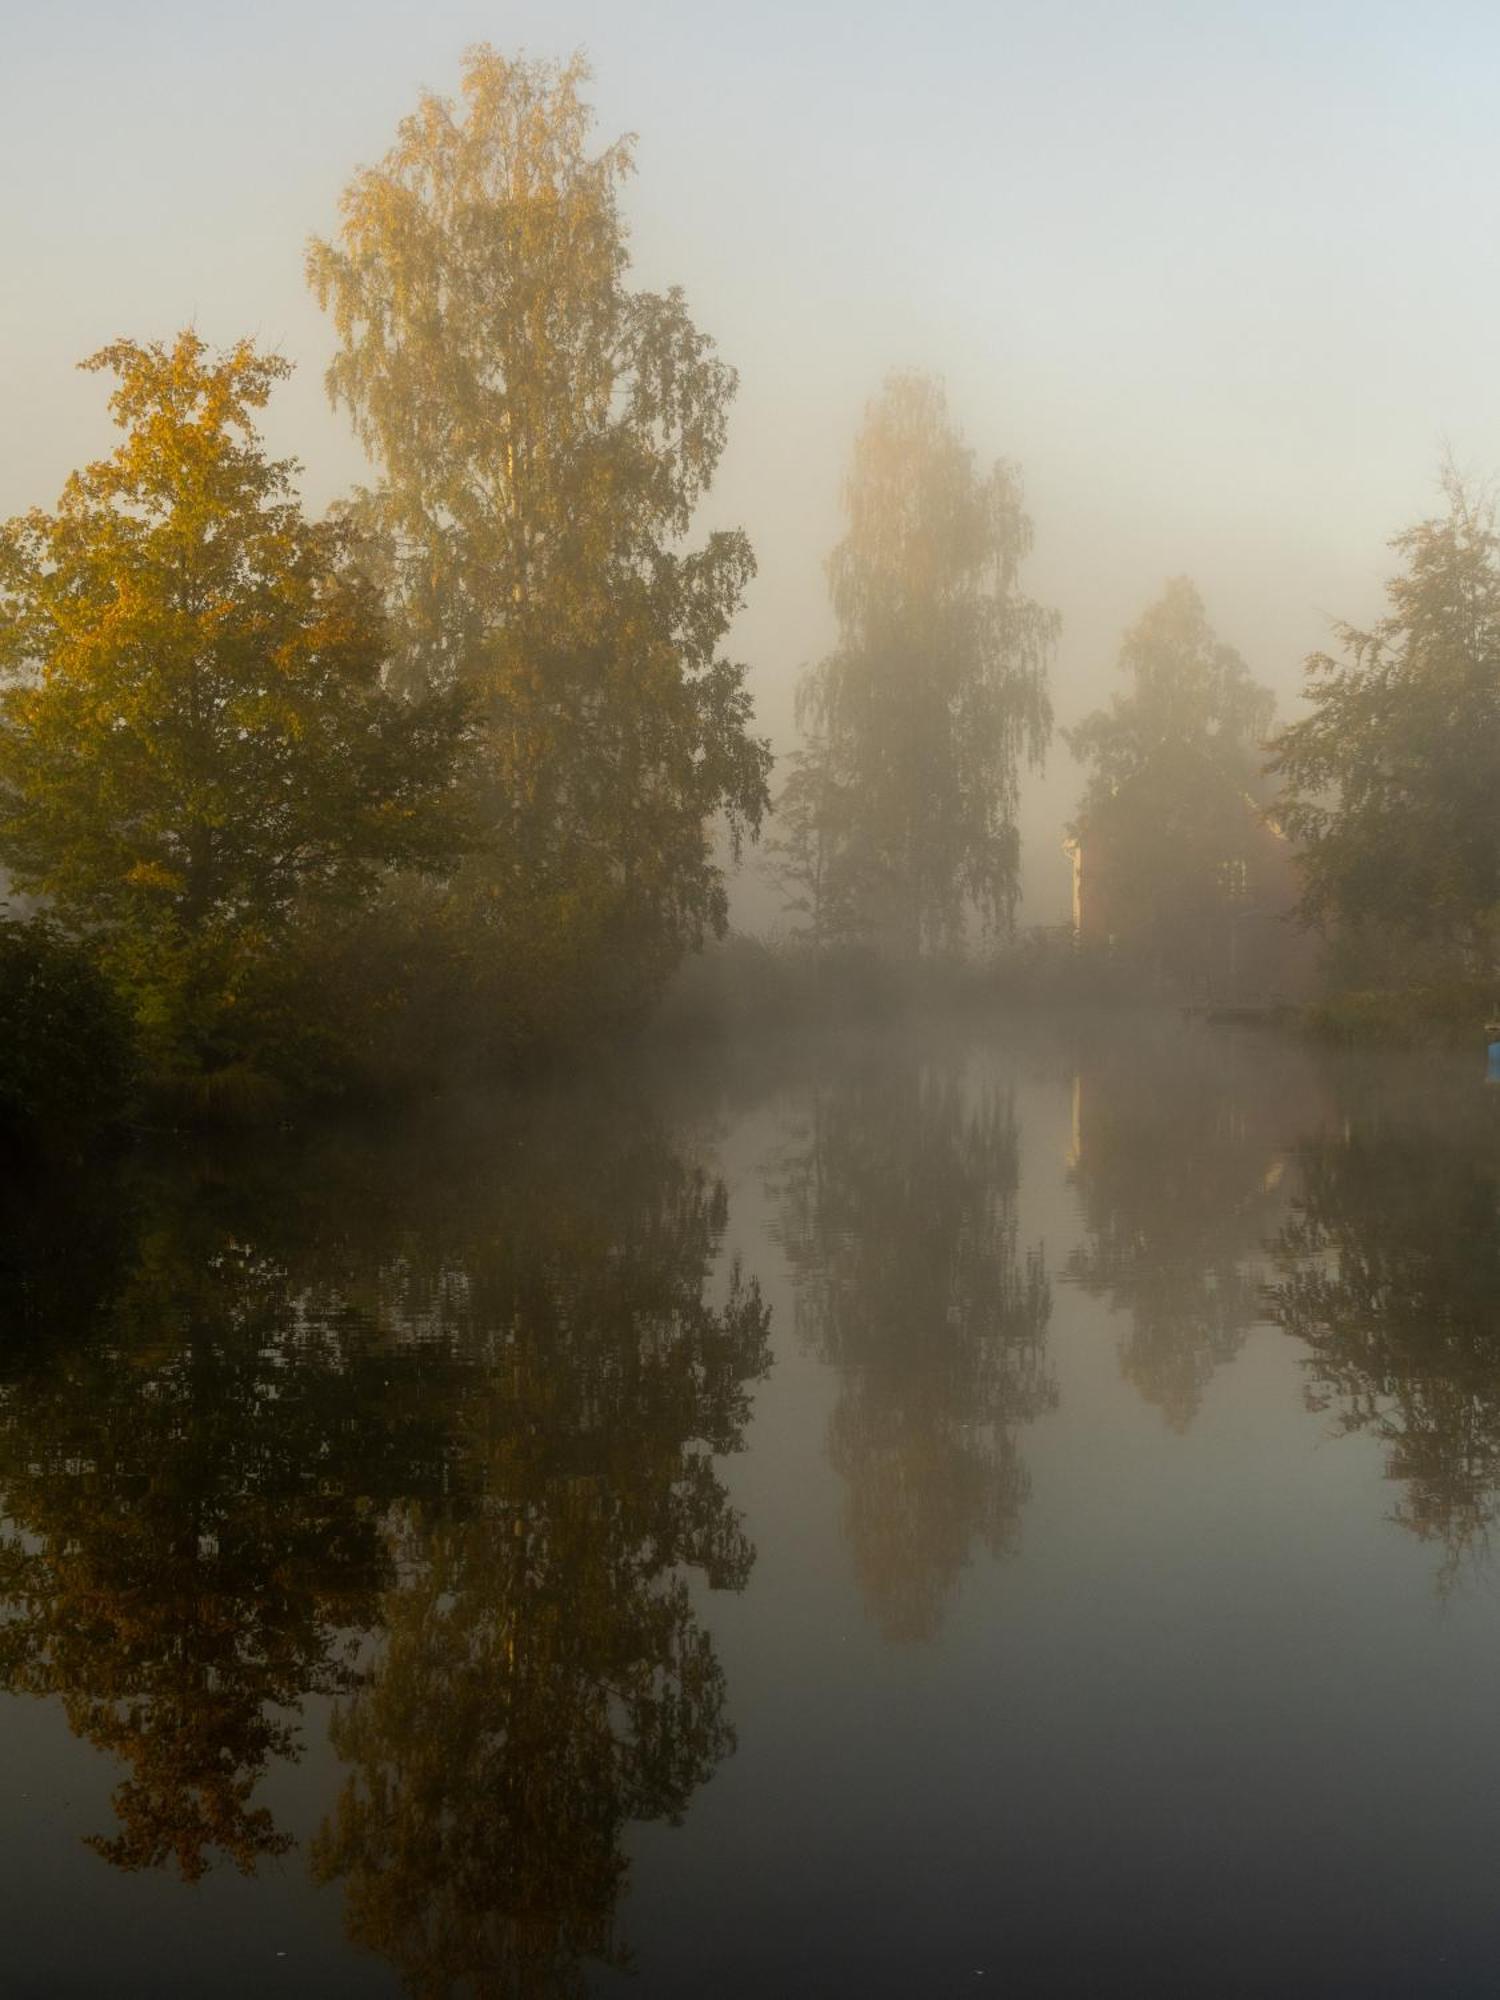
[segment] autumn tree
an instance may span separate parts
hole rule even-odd
[[[815,932],[863,932],[907,955],[961,944],[969,911],[989,930],[1009,923],[1019,891],[1018,787],[1021,762],[1040,763],[1052,724],[1045,681],[1058,619],[1021,592],[1019,572],[1033,540],[1017,470],[1002,461],[983,473],[949,417],[942,386],[921,374],[896,374],[866,412],[845,489],[847,531],[827,563],[840,643],[802,682],[797,713],[808,742],[804,765],[782,803],[790,818],[802,808],[798,785],[814,793],[817,866]],[[811,886],[805,862],[793,852],[786,874],[793,898],[807,899]]]
[[[389,866],[431,864],[456,840],[449,796],[462,712],[452,697],[407,703],[382,690],[386,632],[379,604],[354,559],[348,524],[308,522],[293,490],[295,464],[265,457],[255,419],[288,365],[245,342],[214,358],[191,330],[169,345],[116,342],[82,365],[116,376],[110,409],[125,437],[112,456],[71,476],[55,512],[33,511],[0,528],[0,859],[66,925],[83,936],[179,1055],[225,1019],[255,967],[273,958],[300,921],[358,905]]]
[[[1195,983],[1231,957],[1225,931],[1249,903],[1264,866],[1264,848],[1279,839],[1262,818],[1261,745],[1271,723],[1275,697],[1255,681],[1241,655],[1214,632],[1197,589],[1187,578],[1176,578],[1125,635],[1118,662],[1129,686],[1067,733],[1069,747],[1090,772],[1072,831],[1096,925],[1155,971],[1184,983]]]
[[[377,468],[353,510],[380,540],[402,679],[412,687],[470,687],[481,704],[484,743],[473,781],[490,844],[457,885],[464,924],[482,927],[531,1028],[588,989],[628,1002],[650,991],[679,954],[725,926],[726,898],[710,824],[722,815],[734,847],[762,816],[770,753],[752,737],[744,671],[719,650],[755,566],[744,534],[718,530],[694,548],[684,541],[720,457],[736,378],[691,320],[682,293],[632,289],[620,190],[634,163],[630,139],[592,151],[586,64],[512,60],[479,46],[465,59],[462,105],[426,95],[385,158],[349,183],[337,239],[311,244],[308,275],[339,336],[327,384]]]
[[[1473,497],[1451,471],[1443,480],[1448,510],[1394,538],[1405,567],[1387,586],[1390,611],[1371,628],[1338,627],[1344,659],[1320,652],[1307,661],[1306,696],[1312,711],[1275,737],[1273,765],[1285,784],[1279,812],[1301,843],[1306,913],[1315,920],[1384,927],[1429,950],[1447,951],[1481,978],[1495,970],[1500,909],[1500,823],[1495,814],[1495,776],[1500,767],[1500,545],[1493,504]]]

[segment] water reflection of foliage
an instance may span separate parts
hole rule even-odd
[[[319,1875],[348,1877],[351,1934],[398,1965],[414,1991],[528,1995],[582,1991],[581,1959],[625,1960],[613,1933],[626,1821],[677,1816],[732,1744],[722,1672],[693,1608],[686,1573],[696,1568],[715,1587],[740,1588],[752,1554],[713,1467],[713,1454],[734,1448],[746,1416],[746,1383],[766,1366],[767,1316],[756,1289],[733,1276],[720,1306],[705,1303],[705,1284],[726,1217],[724,1190],[643,1137],[600,1174],[597,1155],[561,1205],[530,1183],[503,1230],[469,1249],[457,1284],[451,1260],[406,1267],[402,1312],[465,1364],[452,1406],[455,1449],[445,1497],[398,1509],[392,1520],[401,1578],[381,1604],[388,1642],[370,1681],[340,1713],[334,1739],[352,1772],[315,1849]]]
[[[1309,1404],[1332,1415],[1343,1434],[1369,1434],[1384,1445],[1387,1475],[1402,1488],[1393,1518],[1443,1552],[1442,1581],[1453,1582],[1465,1560],[1484,1553],[1500,1504],[1500,1144],[1490,1103],[1469,1101],[1439,1126],[1429,1114],[1383,1122],[1364,1120],[1306,1148],[1303,1191],[1276,1245],[1278,1276],[1270,1296],[1279,1321],[1307,1347]]]
[[[126,1250],[111,1281],[47,1327],[35,1308],[60,1294],[20,1268],[0,1272],[5,1305],[30,1338],[13,1346],[0,1390],[0,1490],[14,1530],[4,1545],[0,1677],[12,1691],[59,1695],[74,1729],[124,1761],[118,1836],[94,1844],[125,1867],[171,1862],[194,1878],[221,1852],[247,1869],[288,1844],[254,1794],[268,1765],[299,1753],[298,1705],[313,1691],[345,1697],[335,1734],[352,1774],[316,1849],[319,1872],[347,1877],[351,1933],[393,1956],[419,1991],[467,1976],[484,1992],[568,1991],[579,1955],[609,1952],[628,1819],[677,1814],[731,1743],[721,1672],[688,1594],[690,1568],[721,1588],[743,1584],[752,1554],[713,1465],[739,1439],[749,1382],[766,1364],[766,1313],[754,1288],[733,1276],[707,1300],[727,1214],[723,1186],[679,1159],[651,1118],[610,1104],[564,1116],[555,1105],[455,1136],[406,1135],[399,1148],[351,1144],[221,1177],[201,1172],[136,1188]]]
[[[1011,1100],[1000,1088],[885,1051],[820,1082],[812,1091],[805,1128],[787,1154],[777,1181],[781,1232],[794,1273],[799,1334],[839,1376],[840,1393],[828,1434],[831,1460],[847,1484],[846,1524],[860,1581],[881,1625],[892,1638],[924,1639],[936,1632],[959,1572],[976,1542],[998,1556],[1013,1547],[1029,1485],[1016,1433],[1056,1403],[1044,1345],[1051,1300],[1039,1252],[1018,1249],[1015,1201],[1019,1178],[1018,1136]]]
[[[251,1797],[267,1764],[297,1751],[294,1711],[306,1695],[345,1686],[351,1669],[351,1629],[368,1621],[387,1564],[373,1511],[393,1479],[405,1484],[413,1428],[388,1361],[337,1303],[322,1297],[252,1237],[254,1214],[194,1177],[166,1184],[95,1190],[121,1216],[133,1206],[134,1239],[102,1297],[81,1289],[69,1301],[83,1323],[29,1324],[30,1340],[11,1353],[0,1400],[0,1484],[12,1531],[0,1548],[0,1680],[10,1691],[60,1696],[72,1728],[121,1760],[129,1773],[114,1795],[121,1830],[91,1844],[125,1868],[173,1862],[192,1880],[222,1851],[246,1869],[289,1844]],[[17,1282],[10,1303],[36,1289]]]
[[[1081,1063],[1076,1080],[1073,1182],[1081,1207],[1085,1238],[1069,1259],[1066,1275],[1128,1318],[1119,1354],[1123,1375],[1178,1431],[1187,1429],[1215,1372],[1235,1358],[1252,1326],[1263,1319],[1264,1243],[1283,1207],[1286,1134],[1307,1098],[1306,1065],[1262,1039],[1178,1031],[1167,1049],[1143,1032],[1137,1040],[1114,1037]]]

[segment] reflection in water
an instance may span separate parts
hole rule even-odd
[[[1277,1242],[1278,1279],[1271,1298],[1279,1321],[1308,1347],[1309,1402],[1332,1413],[1343,1433],[1371,1433],[1385,1446],[1388,1476],[1403,1488],[1394,1518],[1443,1550],[1443,1580],[1451,1583],[1465,1559],[1484,1553],[1500,1499],[1500,1136],[1494,1115],[1500,1106],[1470,1090],[1462,1098],[1397,1120],[1353,1119],[1339,1137],[1320,1140],[1306,1148],[1303,1192]]]
[[[222,1851],[245,1868],[289,1845],[251,1796],[269,1761],[297,1754],[294,1711],[305,1694],[347,1684],[351,1629],[368,1621],[386,1564],[369,1501],[396,1478],[408,1431],[389,1371],[362,1330],[256,1238],[253,1190],[244,1209],[203,1184],[139,1189],[134,1248],[101,1298],[79,1287],[68,1300],[78,1319],[30,1328],[37,1338],[11,1355],[0,1403],[0,1493],[12,1529],[0,1547],[0,1683],[12,1691],[60,1695],[73,1730],[120,1758],[129,1774],[114,1794],[119,1833],[90,1843],[125,1868],[174,1862],[192,1880]],[[13,1297],[34,1296],[34,1285],[14,1273]]]
[[[1214,1371],[1234,1359],[1251,1327],[1264,1317],[1262,1247],[1284,1204],[1285,1138],[1294,1114],[1305,1115],[1310,1079],[1296,1053],[1259,1037],[1173,1030],[1169,1043],[1154,1036],[1104,1038],[1081,1064],[1075,1083],[1072,1181],[1078,1196],[1085,1235],[1066,1265],[1067,1276],[1129,1318],[1120,1349],[1122,1374],[1178,1431],[1188,1428]]]
[[[443,1500],[399,1507],[390,1523],[401,1577],[381,1605],[388,1642],[371,1678],[339,1715],[334,1739],[352,1774],[314,1852],[320,1877],[346,1876],[351,1935],[396,1963],[416,1993],[439,1993],[467,1982],[485,1995],[581,1992],[581,1958],[624,1962],[613,1935],[626,1821],[676,1816],[732,1745],[721,1670],[693,1609],[684,1571],[696,1567],[714,1587],[741,1588],[753,1555],[716,1475],[712,1455],[735,1448],[747,1413],[746,1383],[766,1367],[767,1315],[755,1288],[732,1277],[719,1307],[704,1303],[705,1284],[727,1218],[723,1187],[686,1168],[648,1127],[629,1144],[572,1156],[525,1183],[506,1218],[406,1270],[403,1308],[411,1324],[464,1362],[451,1402],[449,1486]]]
[[[116,1266],[69,1290],[40,1243],[35,1271],[12,1259],[0,1274],[12,1326],[33,1337],[12,1343],[0,1392],[0,1500],[11,1526],[0,1553],[0,1683],[16,1692],[60,1696],[73,1729],[123,1761],[118,1834],[91,1843],[122,1867],[173,1863],[192,1879],[222,1853],[247,1869],[290,1844],[254,1793],[269,1763],[299,1754],[298,1706],[313,1691],[343,1697],[334,1729],[350,1778],[315,1847],[319,1874],[346,1879],[350,1934],[390,1956],[419,1992],[467,1978],[493,1994],[573,1991],[580,1955],[610,1955],[627,1821],[679,1813],[731,1743],[721,1671],[691,1607],[686,1572],[738,1589],[753,1557],[712,1463],[740,1439],[749,1381],[766,1367],[767,1315],[755,1287],[733,1276],[706,1302],[727,1213],[723,1186],[682,1162],[650,1120],[614,1105],[569,1118],[554,1105],[533,1125],[512,1113],[499,1136],[264,1163],[256,1182],[187,1176],[111,1196],[128,1240]]]
[[[779,1179],[780,1230],[795,1277],[798,1333],[840,1378],[829,1442],[831,1460],[847,1484],[846,1522],[861,1586],[884,1631],[893,1638],[930,1639],[975,1540],[997,1555],[1013,1546],[1028,1486],[1016,1431],[1056,1403],[1044,1346],[1051,1301],[1039,1252],[1018,1252],[1015,1201],[1019,1177],[1018,1136],[1010,1096],[994,1085],[967,1085],[963,1072],[883,1049],[867,1061],[850,1063],[812,1089],[805,1129],[790,1148]]]
[[[638,1950],[649,1991],[942,1990],[948,1949],[1077,1981],[1051,1952],[1079,1918],[1131,1969],[1173,1947],[1172,1990],[1213,1990],[1225,1934],[1246,1944],[1257,1992],[1265,1908],[1297,1910],[1282,1969],[1311,1935],[1358,1933],[1378,1846],[1402,1977],[1449,1949],[1449,1890],[1494,1831],[1466,1777],[1496,1607],[1480,1593],[1437,1622],[1404,1535],[1374,1558],[1377,1590],[1341,1590],[1360,1517],[1395,1510],[1455,1576],[1500,1515],[1500,1100],[1437,1063],[1372,1062],[1174,1022],[1160,1037],[1118,1024],[1077,1063],[1074,1024],[1039,1049],[1076,1082],[1071,1206],[1058,1183],[1069,1092],[1029,1061],[1034,1210],[1080,1222],[1071,1272],[1119,1309],[1127,1384],[1087,1311],[1065,1345],[1073,1424],[1033,1421],[1056,1405],[1048,1278],[1019,1221],[1021,1133],[993,1049],[956,1060],[894,1039],[840,1058],[738,1127],[731,1158],[778,1133],[773,1209],[802,1341],[832,1405],[827,1438],[868,1630],[806,1599],[804,1565],[771,1564],[743,1639],[812,1671],[848,1644],[828,1682],[754,1669],[726,1689],[706,1592],[744,1584],[752,1553],[721,1476],[767,1357],[767,1308],[726,1262],[727,1198],[635,1100],[546,1098],[475,1111],[466,1126],[259,1143],[246,1154],[0,1185],[0,1688],[53,1701],[119,1784],[61,1894],[101,1915],[96,1961],[130,1991],[229,1908],[282,1944],[343,1918],[348,1959],[331,1983],[402,1983],[415,1994],[575,1995]],[[680,1816],[732,1745],[731,1697],[760,1702],[729,1841],[716,1856],[687,1851],[712,1814],[654,1854],[638,1900],[625,1897],[633,1824]],[[1032,1467],[1057,1501],[1028,1523],[1028,1589],[1003,1569],[968,1578],[976,1618],[949,1618],[920,1676],[881,1677],[887,1639],[937,1639],[969,1558],[1015,1545]],[[99,1858],[191,1877],[234,1862],[263,1881],[222,1901],[101,1895]],[[1184,1449],[1142,1416],[1137,1389],[1185,1426],[1215,1366],[1272,1314],[1296,1340],[1262,1334],[1256,1364],[1218,1377],[1211,1449]],[[770,1533],[794,1545],[813,1499],[784,1485],[804,1437],[775,1435],[766,1407]],[[20,1880],[71,1793],[65,1764],[50,1800],[13,1798],[7,1863]],[[827,1838],[832,1864],[800,1887],[781,1882],[789,1816]],[[916,1706],[925,1691],[990,1685],[1000,1604],[1012,1701]],[[1493,1908],[1475,1863],[1465,1962],[1493,1961]],[[1379,1448],[1329,1452],[1299,1402],[1309,1400]],[[1465,1727],[1414,1732],[1409,1704],[1424,1685]],[[882,1855],[864,1837],[865,1797],[910,1835]],[[1399,1914],[1410,1881],[1440,1912],[1424,1929]],[[1162,1811],[1136,1811],[1143,1755]],[[705,1101],[685,1080],[677,1117],[702,1121]],[[1215,1924],[1181,1944],[1190,1908],[1211,1907]],[[873,1689],[866,1713],[846,1714],[851,1675]],[[996,1932],[993,1882],[1015,1887]]]

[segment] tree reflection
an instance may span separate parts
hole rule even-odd
[[[12,1692],[60,1696],[72,1729],[122,1761],[128,1774],[114,1795],[119,1831],[89,1843],[127,1869],[170,1863],[195,1880],[220,1852],[248,1870],[289,1843],[252,1795],[269,1763],[298,1754],[297,1709],[306,1695],[348,1685],[357,1627],[368,1624],[388,1563],[376,1516],[382,1499],[417,1476],[421,1427],[399,1379],[401,1368],[335,1297],[308,1287],[253,1233],[258,1210],[193,1175],[171,1184],[113,1190],[116,1225],[133,1201],[134,1245],[102,1297],[81,1286],[67,1302],[84,1323],[56,1320],[15,1353],[0,1395],[0,1491],[12,1529],[0,1546],[0,1683]],[[15,1283],[9,1303],[36,1297],[36,1284]]]
[[[450,1418],[454,1446],[446,1497],[397,1509],[392,1525],[400,1578],[381,1604],[388,1642],[369,1682],[340,1713],[334,1738],[352,1773],[314,1853],[320,1877],[346,1876],[351,1935],[396,1963],[414,1991],[528,1995],[582,1991],[581,1959],[626,1960],[613,1935],[626,1821],[677,1816],[732,1744],[722,1672],[693,1608],[686,1572],[697,1569],[713,1587],[740,1588],[753,1554],[715,1472],[713,1454],[735,1448],[747,1413],[746,1383],[766,1367],[767,1314],[756,1289],[732,1275],[717,1307],[704,1296],[726,1217],[725,1192],[642,1129],[623,1149],[574,1157],[565,1181],[529,1178],[501,1229],[407,1272],[406,1314],[465,1362]]]
[[[1437,1128],[1427,1117],[1384,1123],[1353,1120],[1344,1132],[1307,1148],[1303,1192],[1276,1244],[1278,1276],[1271,1295],[1277,1317],[1306,1347],[1310,1406],[1332,1413],[1341,1433],[1369,1433],[1384,1446],[1387,1476],[1402,1488],[1393,1518],[1443,1552],[1442,1581],[1452,1583],[1465,1559],[1484,1553],[1500,1495],[1500,1147],[1491,1102],[1469,1103]]]
[[[1119,1361],[1125,1378],[1180,1432],[1191,1424],[1214,1372],[1235,1358],[1254,1323],[1263,1319],[1264,1243],[1285,1203],[1286,1134],[1304,1114],[1311,1087],[1306,1067],[1295,1054],[1216,1029],[1209,1035],[1175,1032],[1169,1052],[1144,1032],[1136,1038],[1113,1037],[1082,1060],[1075,1079],[1072,1181],[1080,1203],[1085,1238],[1068,1260],[1067,1276],[1125,1316]]]
[[[1017,1130],[1010,1098],[997,1086],[967,1083],[963,1074],[884,1052],[814,1087],[805,1131],[791,1148],[778,1181],[781,1233],[795,1275],[798,1333],[839,1376],[839,1399],[830,1424],[830,1459],[847,1483],[846,1524],[861,1585],[884,1631],[895,1639],[932,1637],[974,1542],[998,1555],[1013,1547],[1029,1484],[1016,1433],[1056,1402],[1044,1346],[1051,1301],[1039,1252],[1018,1250],[1015,1204],[1019,1173]]]
[[[754,1286],[716,1268],[727,1215],[723,1185],[683,1161],[644,1113],[611,1102],[569,1111],[550,1102],[453,1132],[404,1133],[399,1147],[344,1140],[309,1156],[262,1161],[254,1179],[204,1172],[135,1189],[126,1253],[108,1282],[33,1340],[14,1345],[0,1392],[0,1499],[13,1527],[3,1549],[0,1679],[10,1691],[59,1696],[73,1729],[123,1761],[116,1834],[90,1843],[125,1868],[171,1863],[192,1879],[223,1855],[247,1869],[290,1844],[256,1793],[266,1769],[300,1751],[299,1707],[311,1692],[339,1697],[334,1741],[350,1772],[312,1855],[320,1878],[343,1878],[351,1937],[389,1956],[420,1993],[467,1982],[482,1993],[570,1992],[583,1956],[624,1957],[613,1939],[627,1821],[678,1814],[732,1743],[722,1672],[692,1604],[690,1572],[716,1587],[741,1587],[753,1555],[713,1464],[740,1440],[750,1382],[767,1364],[767,1313]],[[59,1289],[3,1271],[4,1299],[28,1326]]]

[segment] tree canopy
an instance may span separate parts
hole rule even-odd
[[[1156,969],[1181,978],[1197,978],[1213,962],[1217,933],[1249,895],[1259,847],[1267,837],[1260,806],[1260,745],[1270,726],[1275,698],[1254,680],[1239,652],[1218,637],[1192,581],[1177,577],[1125,635],[1118,661],[1129,687],[1066,734],[1069,747],[1090,773],[1072,830],[1100,928]]]
[[[1269,728],[1275,697],[1254,681],[1241,655],[1212,630],[1200,594],[1189,578],[1174,578],[1123,638],[1119,668],[1129,679],[1129,688],[1068,733],[1069,747],[1093,769],[1080,810],[1096,810],[1142,776],[1156,777],[1175,764],[1193,764],[1223,776],[1232,786],[1253,786],[1260,743]]]
[[[797,710],[808,741],[784,798],[783,873],[792,903],[807,906],[815,938],[863,932],[910,953],[960,943],[970,909],[987,929],[1009,923],[1019,891],[1018,783],[1022,760],[1041,761],[1052,725],[1046,680],[1058,619],[1020,591],[1020,571],[1033,539],[1016,469],[1001,461],[983,474],[952,423],[942,386],[921,374],[895,374],[867,410],[845,488],[847,532],[828,560],[828,578],[840,634],[837,649],[803,678]]]
[[[586,64],[510,60],[482,46],[465,59],[462,107],[428,94],[382,162],[350,182],[337,240],[311,244],[308,275],[340,339],[327,384],[378,468],[354,512],[379,538],[404,682],[476,690],[485,733],[473,780],[490,843],[465,883],[465,909],[494,932],[514,980],[521,961],[552,970],[544,1007],[571,983],[648,991],[681,952],[724,924],[727,904],[710,823],[722,814],[734,844],[760,824],[770,751],[752,736],[743,669],[719,651],[755,565],[746,536],[732,529],[683,545],[721,454],[736,377],[693,323],[681,292],[633,290],[619,192],[633,165],[628,138],[592,152]]]
[[[274,948],[301,912],[356,905],[391,864],[430,865],[458,842],[450,792],[462,713],[454,697],[404,703],[382,689],[386,634],[378,600],[360,572],[349,524],[308,522],[293,491],[294,463],[265,457],[255,419],[288,365],[245,342],[214,358],[190,330],[170,345],[117,341],[83,365],[116,376],[110,409],[125,438],[113,455],[72,475],[53,514],[38,509],[0,527],[0,856],[20,886],[43,897],[60,920],[94,940],[135,991],[160,994],[196,972],[199,1008],[232,1001],[237,966]]]
[[[1495,773],[1500,767],[1500,544],[1492,504],[1469,495],[1451,471],[1444,479],[1447,510],[1394,538],[1405,567],[1387,585],[1390,612],[1367,630],[1340,625],[1343,660],[1318,652],[1306,662],[1308,713],[1274,739],[1272,768],[1284,779],[1280,816],[1301,842],[1306,914],[1316,919],[1380,925],[1466,956],[1473,971],[1487,975],[1495,964],[1495,924],[1500,912],[1500,824],[1494,809]]]

